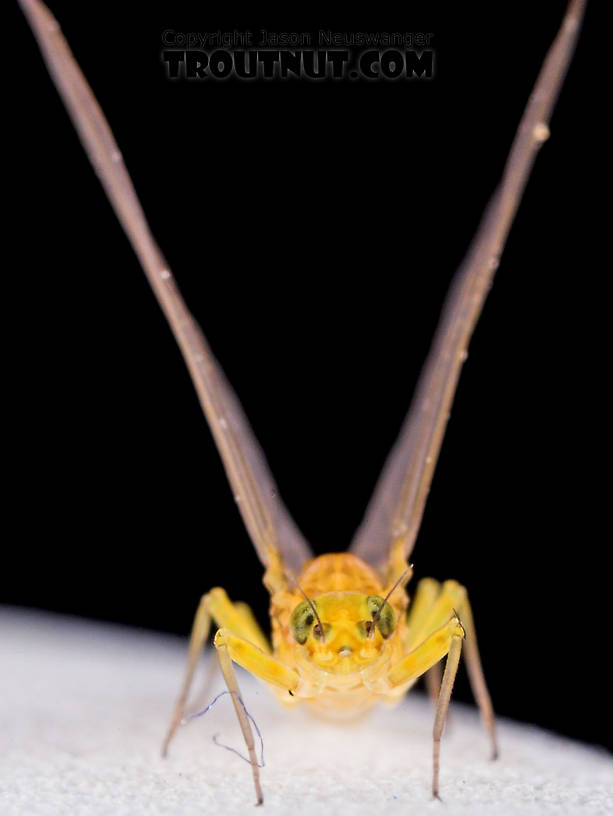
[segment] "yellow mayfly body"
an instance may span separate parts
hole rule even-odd
[[[406,587],[413,573],[409,560],[415,542],[467,346],[484,303],[536,154],[549,133],[548,122],[573,52],[585,6],[583,0],[571,0],[557,36],[548,53],[520,123],[507,163],[468,253],[454,279],[408,415],[349,551],[315,557],[282,503],[265,460],[238,401],[181,296],[173,276],[152,235],[112,133],[53,16],[39,0],[19,0],[53,78],[118,217],[131,242],[183,354],[250,537],[265,568],[264,582],[271,595],[272,642],[260,629],[247,605],[232,602],[223,589],[213,588],[202,597],[193,625],[186,673],[163,748],[164,753],[182,718],[194,671],[213,622],[217,628],[214,644],[250,756],[258,803],[263,801],[252,731],[233,668],[235,661],[270,686],[285,704],[310,706],[333,715],[358,714],[379,701],[396,702],[424,674],[436,702],[433,750],[433,795],[438,795],[440,741],[460,657],[464,656],[471,683],[495,757],[497,752],[493,710],[480,663],[471,608],[465,588],[455,581],[420,580],[410,605]]]

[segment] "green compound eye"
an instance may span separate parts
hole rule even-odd
[[[395,626],[395,618],[394,613],[389,603],[384,603],[384,599],[376,595],[371,595],[367,597],[367,607],[373,619],[383,605],[383,608],[376,624],[379,631],[384,639],[388,638],[394,630]]]
[[[293,637],[299,644],[303,645],[306,641],[311,628],[315,620],[313,612],[309,603],[305,600],[299,604],[292,612],[290,620],[290,626]]]

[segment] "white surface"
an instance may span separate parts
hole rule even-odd
[[[160,759],[159,749],[184,666],[187,640],[53,616],[8,609],[0,610],[0,812],[2,816],[164,814],[175,816],[251,813],[255,800],[249,765],[211,742],[214,732],[224,741],[243,750],[229,697],[224,696],[210,712],[180,729],[167,760]],[[427,701],[414,691],[398,709],[380,709],[355,725],[333,725],[311,718],[302,710],[284,711],[264,688],[240,670],[239,676],[247,706],[264,736],[266,766],[262,771],[265,805],[257,814],[423,814],[447,816],[458,814],[613,814],[613,763],[609,754],[524,726],[500,721],[501,759],[489,762],[487,741],[473,709],[452,704],[453,721],[442,741],[441,802],[430,800],[432,709]],[[204,699],[205,703],[224,687],[214,664]]]

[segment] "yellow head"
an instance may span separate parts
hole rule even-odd
[[[393,609],[381,596],[343,591],[325,593],[313,599],[301,601],[293,610],[290,620],[290,627],[293,638],[306,652],[306,656],[320,668],[330,673],[347,674],[359,671],[372,662],[379,656],[387,639],[393,633],[396,623]]]

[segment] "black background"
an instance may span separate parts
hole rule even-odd
[[[287,505],[318,553],[346,548],[403,418],[447,288],[500,174],[521,112],[566,4],[515,4],[507,10],[485,5],[378,6],[371,16],[346,16],[310,5],[309,16],[246,12],[229,4],[77,4],[55,2],[52,7],[114,130],[154,233],[262,443]],[[5,306],[10,331],[5,353],[11,419],[7,424],[10,534],[5,545],[4,601],[186,634],[201,593],[218,584],[251,603],[263,622],[268,608],[261,567],[248,540],[177,347],[68,120],[23,19],[16,15],[10,27],[19,55],[8,159],[17,181],[11,188],[11,243],[19,261],[5,273],[9,296]],[[600,437],[591,367],[600,283],[599,241],[593,224],[598,173],[592,140],[594,72],[590,13],[552,122],[552,137],[541,151],[465,366],[413,561],[417,576],[456,577],[470,589],[488,682],[499,713],[604,744],[607,704],[601,661],[611,648],[596,602],[605,601],[597,478]],[[162,30],[184,31],[249,30],[433,32],[437,74],[431,82],[169,82],[160,60]],[[454,694],[470,699],[464,674]]]

